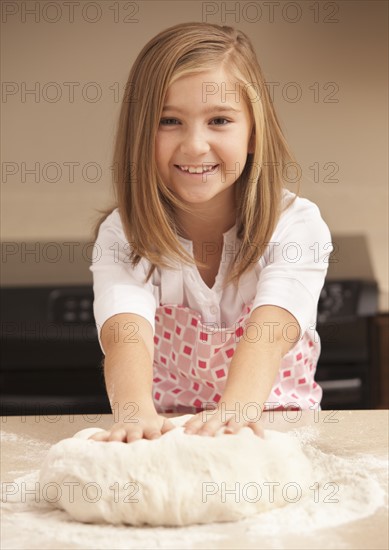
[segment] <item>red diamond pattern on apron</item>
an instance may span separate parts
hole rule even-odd
[[[204,409],[210,402],[217,403],[222,395],[226,380],[229,366],[237,344],[243,336],[243,328],[250,315],[252,304],[244,306],[240,317],[232,327],[224,328],[217,328],[215,323],[203,323],[199,313],[187,307],[165,304],[157,308],[155,315],[153,397],[157,411],[161,413],[187,411],[198,412]],[[296,345],[283,357],[278,374],[264,409],[280,409],[289,408],[314,409],[319,408],[323,389],[313,380],[320,351],[320,340],[314,342],[306,332]]]

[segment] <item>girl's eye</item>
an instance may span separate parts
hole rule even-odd
[[[164,118],[160,120],[160,125],[169,126],[176,125],[180,123],[177,119],[173,118]],[[214,119],[210,122],[215,123],[214,125],[219,126],[226,125],[230,123],[230,121],[229,120],[222,117],[219,117]]]
[[[166,119],[161,119],[160,122],[161,125],[173,125],[178,122],[177,119],[171,118],[164,118]]]
[[[222,123],[218,124],[215,125],[225,125],[229,123],[230,121],[224,118],[216,118],[212,120],[214,121],[213,122],[218,121],[220,121],[218,122],[223,121]]]

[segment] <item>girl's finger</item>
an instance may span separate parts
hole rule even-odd
[[[224,432],[228,434],[235,434],[239,432],[239,431],[243,426],[243,424],[239,423],[234,420],[230,419],[226,424]]]
[[[143,430],[140,428],[136,430],[132,430],[131,432],[127,432],[126,435],[125,439],[122,441],[129,443],[139,440],[143,438]]]
[[[171,421],[166,418],[163,423],[163,424],[161,428],[161,433],[164,434],[171,430],[176,428],[176,427]]]
[[[263,439],[264,439],[264,431],[262,427],[259,423],[260,422],[256,422],[254,423],[250,423],[248,426],[252,429],[255,434]]]
[[[238,423],[233,420],[230,420],[227,424],[225,428],[224,432],[228,434],[235,434],[239,432],[242,427],[248,427],[258,436],[264,438],[264,432],[262,426],[257,422],[253,422],[246,425],[247,424],[242,424]]]
[[[196,433],[203,423],[201,416],[201,413],[194,416],[194,417],[189,420],[183,425],[185,433]]]
[[[192,422],[189,424],[184,426],[184,433],[189,434],[194,434],[198,432],[202,425],[202,422],[200,421],[196,421],[198,422]]]
[[[145,429],[143,435],[144,438],[148,440],[157,439],[157,438],[161,437],[161,431],[157,429],[153,428],[149,428],[151,429]]]
[[[210,419],[203,423],[197,433],[200,435],[210,436],[214,436],[218,430],[222,427],[224,423],[221,420],[219,415],[215,415],[214,417]]]
[[[88,437],[89,440],[102,441],[108,441],[109,431],[102,431],[97,433],[92,435],[93,436]]]
[[[127,434],[125,429],[123,428],[113,428],[110,433],[108,439],[108,441],[119,441],[125,442],[127,438]]]

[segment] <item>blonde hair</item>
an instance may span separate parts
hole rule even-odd
[[[237,81],[248,106],[253,125],[254,141],[254,152],[248,155],[246,164],[235,184],[238,236],[241,240],[240,248],[233,260],[225,285],[232,281],[237,282],[242,274],[253,266],[263,254],[279,220],[284,180],[283,175],[285,166],[294,160],[282,132],[251,42],[243,32],[231,27],[205,23],[191,22],[173,26],[159,33],[144,46],[132,66],[126,87],[127,93],[122,102],[113,157],[115,190],[117,205],[106,211],[96,224],[94,235],[96,240],[100,225],[114,208],[118,207],[125,235],[131,245],[129,255],[131,264],[135,267],[143,257],[151,263],[147,281],[156,267],[172,267],[177,261],[207,267],[202,263],[194,260],[181,245],[177,237],[180,231],[175,214],[177,208],[188,212],[188,207],[169,191],[158,174],[155,158],[155,140],[168,87],[178,78],[220,67]]]

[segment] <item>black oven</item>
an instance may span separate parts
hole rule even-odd
[[[102,364],[103,356],[99,346],[93,316],[93,296],[91,274],[89,270],[91,243],[10,243],[2,243],[3,285],[1,289],[1,415],[23,415],[96,414],[111,412],[105,389]],[[372,362],[370,325],[372,317],[377,313],[378,289],[371,270],[365,239],[361,237],[334,237],[335,252],[332,256],[327,279],[319,300],[317,330],[321,339],[322,349],[317,371],[317,379],[323,388],[322,409],[355,409],[374,408],[375,404],[371,393]],[[360,266],[356,266],[356,249]]]
[[[372,318],[377,311],[378,301],[378,291],[376,283],[370,281],[354,280],[330,280],[325,283],[319,300],[317,329],[321,342],[321,353],[317,368],[316,379],[323,389],[323,398],[321,404],[322,409],[363,409],[375,407],[372,380],[374,370],[372,348]]]

